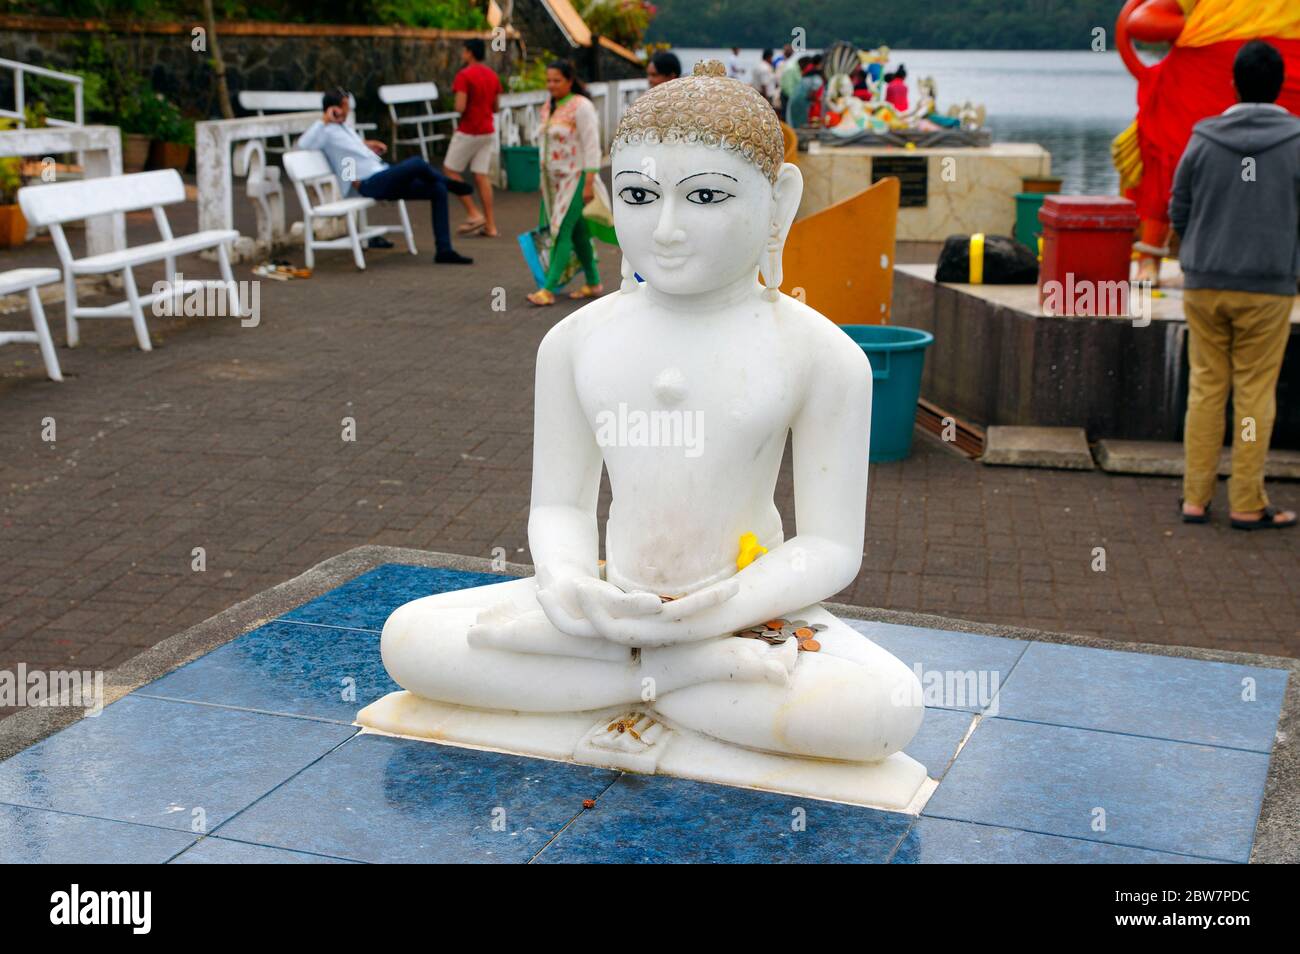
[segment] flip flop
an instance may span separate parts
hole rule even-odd
[[[1179,512],[1182,522],[1190,524],[1206,524],[1210,522],[1211,504],[1205,505],[1203,513],[1199,515],[1188,514],[1182,510],[1184,502],[1180,497],[1179,504]]]
[[[539,290],[526,296],[526,299],[535,306],[546,306],[553,305],[556,300],[553,292],[546,289],[539,289]]]
[[[1251,531],[1266,529],[1282,529],[1294,527],[1298,521],[1296,517],[1286,521],[1277,521],[1273,519],[1279,512],[1274,507],[1264,507],[1259,519],[1251,520],[1230,519],[1231,527],[1238,530]]]
[[[471,220],[464,223],[457,227],[457,234],[465,236],[475,234],[484,230],[486,224],[486,220],[479,220],[475,221]]]
[[[600,297],[604,292],[603,285],[592,286],[584,284],[580,289],[569,293],[568,298],[575,300]]]

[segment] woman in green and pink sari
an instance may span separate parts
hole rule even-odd
[[[603,293],[588,225],[583,218],[584,205],[593,198],[601,161],[601,151],[597,113],[571,62],[557,60],[547,67],[547,87],[550,98],[543,108],[541,119],[543,128],[540,151],[542,203],[539,227],[550,231],[551,243],[544,286],[526,297],[535,305],[549,305],[555,302],[555,290],[562,287],[572,274],[574,258],[584,271],[585,284],[568,297],[576,299],[596,297]]]

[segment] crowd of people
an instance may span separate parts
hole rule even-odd
[[[792,44],[785,44],[780,51],[770,48],[762,49],[758,62],[747,67],[738,47],[732,47],[726,63],[728,75],[757,89],[774,107],[784,122],[796,128],[815,122],[822,114],[822,99],[827,83],[823,55],[819,53],[796,54]],[[901,64],[893,72],[884,72],[879,62],[856,66],[850,74],[856,97],[867,101],[875,98],[875,88],[883,83],[883,98],[899,113],[907,112],[909,105],[906,67]],[[680,59],[671,51],[659,51],[652,56],[646,73],[652,87],[682,75]]]

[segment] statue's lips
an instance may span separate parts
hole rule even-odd
[[[656,261],[661,267],[669,269],[678,267],[688,260],[689,256],[684,253],[674,254],[670,254],[655,252],[654,255]]]

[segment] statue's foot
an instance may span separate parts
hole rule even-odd
[[[729,637],[654,649],[642,649],[641,654],[641,674],[644,687],[655,696],[693,685],[708,682],[763,682],[782,687],[787,687],[797,659],[798,647],[794,639],[773,646],[758,640]]]
[[[680,689],[659,696],[652,706],[672,724],[748,748],[812,758],[874,762],[904,749],[919,728],[923,713],[921,686],[914,673],[901,661],[819,607],[811,607],[794,615],[827,626],[818,634],[819,652],[799,652],[785,686],[768,682],[716,681]]]

